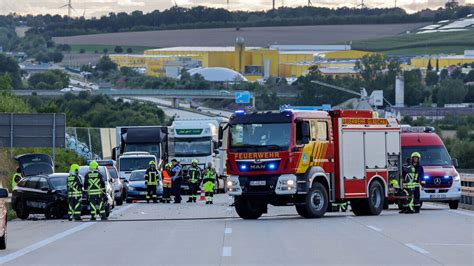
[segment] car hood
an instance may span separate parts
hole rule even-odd
[[[146,186],[144,181],[130,181],[129,183],[129,187],[141,188],[145,188]]]
[[[445,166],[447,167],[439,166],[423,166],[424,173],[425,175],[434,176],[446,176],[444,175],[455,176],[459,174],[453,166]]]

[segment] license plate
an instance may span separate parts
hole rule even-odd
[[[435,199],[439,199],[446,198],[446,195],[438,194],[434,194],[436,195],[430,195],[430,198]]]
[[[266,185],[266,181],[264,180],[262,181],[250,181],[250,186],[264,186]]]
[[[142,195],[146,195],[148,193],[146,192],[141,192],[138,194]]]

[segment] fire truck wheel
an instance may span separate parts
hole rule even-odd
[[[306,196],[305,204],[297,206],[296,208],[298,213],[303,217],[308,218],[319,218],[325,215],[329,203],[327,191],[323,185],[319,183],[313,183],[312,187]]]
[[[254,201],[241,197],[235,200],[235,209],[237,213],[241,218],[246,219],[258,219],[263,213],[263,207],[258,204],[258,202]]]
[[[369,187],[369,197],[366,199],[358,199],[351,201],[351,207],[354,214],[358,216],[367,215],[379,215],[383,209],[384,201],[384,197],[383,188],[380,182],[374,180]]]

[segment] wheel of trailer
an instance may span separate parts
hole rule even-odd
[[[261,206],[254,201],[244,198],[241,197],[236,199],[235,205],[235,209],[237,213],[241,218],[246,219],[258,219],[263,214],[263,210],[262,206]]]
[[[351,201],[351,208],[354,214],[358,216],[367,215],[379,215],[383,209],[384,201],[384,191],[382,186],[379,181],[373,181],[369,187],[369,195],[367,199],[357,199]]]
[[[296,209],[299,215],[306,218],[319,218],[323,216],[326,212],[328,208],[329,201],[328,200],[328,194],[325,188],[322,184],[318,183],[314,183],[306,196],[305,203],[302,205],[296,205]]]
[[[134,201],[130,199],[126,199],[126,203],[132,203]]]
[[[17,203],[16,209],[17,217],[23,220],[27,219],[29,215],[29,212],[28,207],[27,207],[25,202],[23,201],[21,201]]]
[[[6,249],[7,241],[7,224],[5,224],[4,233],[5,234],[1,237],[0,238],[0,250],[4,250]]]
[[[459,201],[450,201],[449,204],[450,209],[458,209],[459,205]]]

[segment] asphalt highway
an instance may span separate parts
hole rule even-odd
[[[0,252],[0,264],[7,265],[336,265],[474,265],[474,212],[463,210],[450,210],[445,206],[425,203],[420,214],[404,215],[394,208],[374,217],[356,217],[351,212],[328,213],[323,219],[305,219],[298,216],[293,207],[269,207],[269,213],[258,220],[241,220],[229,205],[232,201],[227,195],[217,195],[214,205],[205,205],[204,202],[175,204],[157,204],[135,203],[116,208],[108,222],[70,222],[62,220],[44,220],[43,216],[37,215],[26,221],[15,220],[8,223],[8,249]]]

